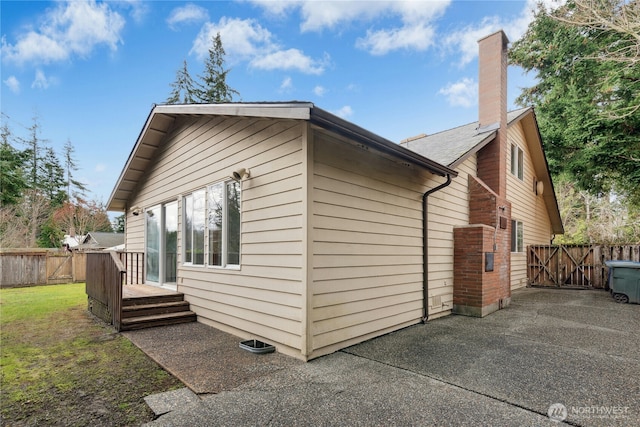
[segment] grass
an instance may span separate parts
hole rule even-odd
[[[184,387],[181,383],[161,368],[128,340],[91,316],[86,309],[87,299],[83,283],[74,284],[8,289],[0,289],[0,425],[34,426],[38,425],[91,426],[138,425],[153,420],[153,414],[142,399],[147,395]]]

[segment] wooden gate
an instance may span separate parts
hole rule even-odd
[[[528,286],[541,286],[591,288],[604,289],[608,287],[608,269],[604,262],[610,260],[623,260],[640,261],[640,245],[620,245],[616,246],[594,245],[533,245],[528,248],[527,264]]]

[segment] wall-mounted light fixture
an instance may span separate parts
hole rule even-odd
[[[131,213],[135,216],[137,216],[142,212],[142,208],[138,206],[135,206],[130,209]]]
[[[247,168],[241,168],[231,172],[233,173],[229,176],[234,180],[238,181],[249,178],[250,176],[250,170]]]

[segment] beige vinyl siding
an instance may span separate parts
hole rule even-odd
[[[422,227],[421,196],[432,175],[412,167],[400,167],[397,163],[353,146],[345,144],[323,134],[315,134],[314,143],[312,227],[313,271],[311,321],[313,357],[331,352],[349,345],[420,321],[422,310]]]
[[[533,183],[535,175],[529,150],[526,142],[521,124],[519,123],[509,128],[508,134],[509,144],[507,163],[507,198],[512,204],[511,219],[523,222],[523,239],[524,253],[511,253],[511,285],[512,289],[526,286],[527,282],[526,261],[527,263],[526,251],[527,245],[538,244],[549,244],[552,234],[550,221],[548,212],[542,196],[535,195]],[[523,150],[524,158],[524,174],[522,181],[510,173],[511,157],[511,144],[516,144]],[[551,191],[547,187],[546,191]]]
[[[441,190],[430,195],[428,201],[428,231],[429,239],[428,243],[429,283],[429,319],[433,319],[450,313],[453,306],[453,282],[454,272],[453,268],[454,252],[453,227],[467,225],[469,220],[468,183],[468,175],[476,176],[476,156],[472,155],[455,169],[460,174],[453,179],[451,184]],[[436,178],[441,182],[444,178]]]
[[[144,230],[145,224],[144,219],[144,215],[133,215],[130,211],[125,214],[125,243],[126,251],[131,252],[144,252]]]
[[[303,229],[302,202],[304,189],[301,179],[304,164],[302,156],[302,139],[304,122],[289,120],[269,120],[257,118],[217,117],[180,117],[158,149],[131,204],[147,207],[173,200],[179,200],[179,259],[182,259],[183,220],[181,200],[183,196],[214,183],[227,180],[232,171],[242,167],[250,169],[251,176],[242,182],[241,229],[241,268],[226,268],[178,265],[178,290],[184,293],[199,321],[245,338],[257,338],[275,344],[280,352],[300,356],[301,332]],[[134,219],[127,242],[136,247],[144,244],[144,222]]]

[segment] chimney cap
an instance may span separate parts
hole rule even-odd
[[[484,37],[483,37],[478,40],[478,44],[486,39],[493,37],[498,34],[502,34],[502,41],[504,45],[506,45],[510,42],[505,32],[501,29]]]

